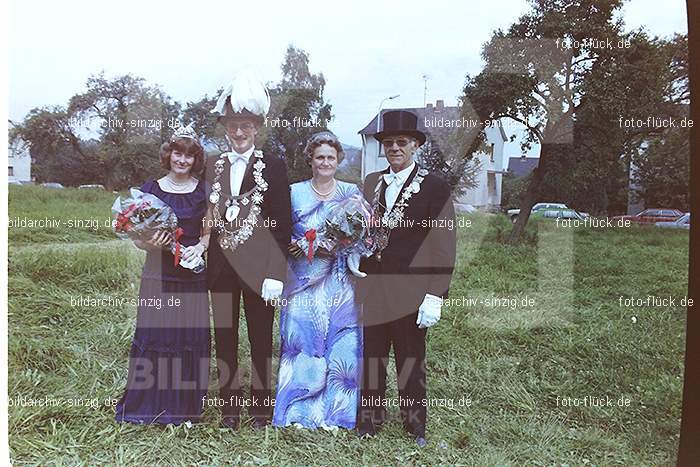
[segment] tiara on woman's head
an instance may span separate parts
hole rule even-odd
[[[194,122],[192,122],[188,126],[182,126],[181,122],[176,128],[171,138],[171,142],[179,138],[189,138],[195,140],[198,138],[196,133],[193,127]]]

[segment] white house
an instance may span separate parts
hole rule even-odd
[[[487,211],[499,211],[501,202],[501,194],[502,176],[504,172],[503,161],[504,144],[508,139],[501,124],[495,124],[485,128],[485,151],[479,152],[473,156],[481,162],[480,170],[476,176],[476,186],[454,201],[458,205],[470,205],[480,210]],[[392,110],[403,110],[412,112],[418,116],[418,129],[426,133],[439,134],[443,135],[452,131],[462,131],[471,124],[462,117],[459,107],[444,107],[444,100],[437,100],[435,106],[431,103],[423,108],[382,109],[380,114]],[[362,154],[362,180],[367,174],[377,171],[383,170],[389,165],[380,143],[372,135],[377,132],[378,115],[375,115],[368,125],[359,131],[363,141]]]
[[[8,181],[11,182],[17,181],[22,182],[27,182],[31,181],[31,158],[28,146],[26,142],[20,139],[16,139],[8,144]]]

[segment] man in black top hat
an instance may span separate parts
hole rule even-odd
[[[250,74],[241,72],[221,95],[213,112],[217,114],[219,123],[224,127],[230,150],[207,161],[207,178],[209,210],[207,221],[211,228],[207,268],[207,279],[212,298],[219,388],[224,426],[235,429],[239,426],[241,407],[247,405],[255,427],[263,427],[269,423],[272,411],[271,373],[272,351],[273,300],[281,295],[287,271],[286,250],[291,238],[291,211],[289,185],[284,160],[274,155],[264,154],[255,148],[255,136],[269,108],[269,95],[263,84]],[[238,358],[238,327],[241,293],[244,303],[251,357],[251,399],[244,400],[239,379]]]
[[[382,130],[374,135],[382,144],[390,167],[383,171],[369,174],[364,181],[364,195],[371,204],[374,218],[373,237],[376,247],[374,254],[367,259],[354,255],[348,258],[348,265],[352,273],[359,278],[357,290],[358,299],[363,303],[364,356],[361,401],[358,411],[358,432],[360,436],[373,435],[386,418],[386,368],[390,347],[394,347],[401,416],[406,430],[412,434],[420,447],[425,446],[427,411],[425,357],[426,330],[440,320],[442,300],[447,296],[455,261],[456,249],[455,214],[448,184],[441,178],[418,166],[413,159],[414,153],[427,137],[417,129],[417,117],[413,113],[401,110],[384,112]]]

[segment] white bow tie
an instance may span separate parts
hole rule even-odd
[[[227,154],[228,158],[231,163],[231,164],[235,164],[238,160],[242,161],[247,164],[249,157],[245,156],[247,155],[239,154],[234,152],[230,152]]]
[[[400,178],[398,174],[389,172],[391,173],[385,174],[383,176],[384,180],[387,185],[391,185],[393,183],[397,181],[401,182],[401,176]]]

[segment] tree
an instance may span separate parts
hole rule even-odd
[[[676,208],[687,212],[690,208],[689,177],[690,166],[689,131],[686,127],[674,131],[666,132],[663,137],[652,139],[643,153],[635,159],[635,168],[633,172],[633,176],[635,183],[638,187],[634,195],[638,199],[644,200],[645,205],[650,207],[654,206]]]
[[[217,124],[217,117],[210,113],[217,103],[217,96],[223,92],[223,88],[220,88],[212,98],[205,94],[200,100],[188,103],[183,112],[183,123],[187,125],[194,122],[194,127],[204,147],[212,150],[217,153],[221,153],[229,150],[229,146],[224,137],[225,132],[222,126]]]
[[[109,80],[102,73],[87,80],[87,92],[72,97],[69,103],[68,112],[71,117],[82,121],[97,121],[98,144],[92,156],[100,162],[105,185],[108,189],[125,187],[141,180],[144,173],[157,173],[159,169],[159,148],[162,142],[170,138],[174,126],[180,115],[180,105],[171,101],[166,94],[156,87],[146,85],[145,80],[128,74]]]
[[[634,164],[633,179],[638,188],[632,195],[636,200],[643,199],[646,206],[668,206],[688,211],[690,202],[689,182],[690,166],[690,155],[689,144],[690,128],[688,119],[690,98],[688,71],[688,35],[677,35],[663,46],[663,53],[659,55],[668,65],[664,93],[664,101],[652,115],[660,119],[668,119],[676,124],[676,127],[664,128],[651,135],[645,134],[635,139],[629,150],[630,156],[630,164]]]
[[[146,85],[144,79],[127,75],[109,79],[100,74],[87,79],[87,92],[73,96],[66,107],[38,108],[31,111],[22,123],[16,126],[12,136],[27,140],[34,163],[33,168],[38,181],[56,181],[69,185],[77,185],[83,183],[101,183],[108,189],[120,189],[143,182],[144,173],[153,174],[159,172],[159,149],[161,142],[170,138],[173,124],[179,117],[181,107],[158,88]]]
[[[529,174],[521,177],[517,177],[511,172],[509,171],[503,174],[502,183],[502,190],[501,205],[504,210],[512,209],[521,206],[531,175]]]
[[[656,127],[645,124],[649,116],[661,117],[669,106],[668,86],[672,79],[671,55],[668,42],[650,37],[640,29],[624,36],[627,46],[609,51],[603,51],[584,84],[584,96],[578,110],[574,140],[574,147],[577,158],[575,193],[580,202],[595,204],[588,210],[595,213],[626,213],[629,194],[630,165],[632,161],[645,146],[645,141],[659,131]],[[644,125],[628,125],[632,122],[645,121]],[[596,184],[601,188],[591,190]]]
[[[22,123],[14,124],[9,135],[10,142],[19,139],[27,142],[32,159],[32,170],[34,178],[39,182],[45,182],[50,181],[70,185],[78,184],[86,174],[90,174],[94,168],[91,164],[90,151],[80,139],[65,109],[59,106],[32,109]]]
[[[263,150],[283,156],[287,164],[288,176],[291,183],[311,177],[311,170],[305,160],[303,149],[312,134],[327,129],[327,124],[332,118],[330,105],[324,102],[323,95],[325,80],[322,73],[312,74],[309,70],[309,57],[306,52],[289,44],[286,53],[285,60],[282,66],[282,80],[270,90],[271,98],[271,109],[261,136],[265,140]]]
[[[454,198],[457,198],[467,190],[477,186],[476,176],[480,169],[481,164],[478,159],[470,159],[461,157],[461,153],[452,152],[448,155],[443,152],[437,138],[432,135],[428,135],[426,142],[417,150],[415,156],[422,166],[430,172],[435,174],[444,179],[449,185]]]
[[[583,180],[581,185],[590,188],[595,181],[605,191],[599,202],[601,208],[607,208],[610,197],[618,198],[624,172],[624,162],[621,158],[633,137],[618,124],[618,117],[642,115],[659,102],[661,86],[665,78],[663,62],[654,58],[653,52],[660,45],[639,32],[623,34],[621,20],[614,21],[613,15],[621,6],[622,0],[531,0],[532,11],[522,17],[505,32],[498,30],[484,47],[482,55],[486,63],[483,71],[475,77],[467,77],[464,92],[465,111],[473,111],[481,121],[507,117],[522,124],[526,129],[525,149],[536,143],[540,145],[539,166],[533,173],[521,206],[521,214],[511,233],[510,242],[520,241],[532,207],[547,192],[555,192],[563,186]],[[579,198],[582,191],[570,190]],[[643,129],[635,137],[648,133]]]

